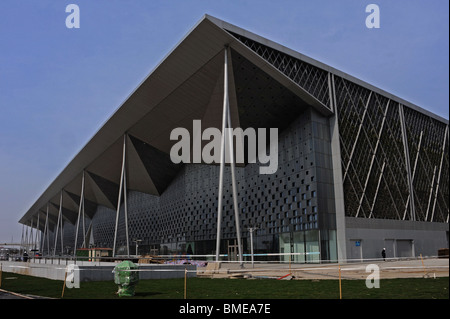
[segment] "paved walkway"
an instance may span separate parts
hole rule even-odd
[[[277,279],[283,277],[283,279],[335,279],[339,278],[339,271],[342,279],[362,279],[367,277],[372,270],[366,267],[370,265],[374,265],[378,266],[381,278],[412,278],[435,277],[449,277],[449,259],[441,259],[435,258],[422,260],[418,259],[384,261],[380,260],[370,262],[338,264],[292,264],[266,263],[255,263],[254,266],[246,263],[242,269],[238,263],[209,263],[207,267],[197,269],[197,276],[201,277],[218,278],[272,278]]]

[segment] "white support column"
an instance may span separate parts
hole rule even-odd
[[[42,255],[44,252],[45,244],[47,238],[47,255],[50,255],[49,243],[49,239],[48,232],[49,234],[48,225],[48,219],[49,209],[48,204],[47,202],[46,214],[46,218],[44,226],[44,233],[42,238],[41,249]]]
[[[24,249],[27,250],[28,253],[28,236],[29,226],[27,225],[25,225],[25,235],[24,242],[23,246],[24,244]]]
[[[121,199],[122,193],[124,197],[125,220],[127,247],[127,252],[129,256],[129,250],[128,227],[127,219],[126,196],[126,189],[124,192],[124,183],[126,188],[126,182],[124,182],[126,175],[125,170],[126,172],[126,144],[127,134],[124,134],[123,139],[123,150],[122,163],[121,176],[119,190],[118,201],[116,215],[115,230],[114,234],[113,253],[114,258],[116,254],[116,249],[117,235],[119,215],[120,211]]]
[[[59,228],[60,212],[59,210],[58,217],[56,225],[56,231],[54,235],[55,236],[54,243],[53,252],[53,256],[57,255],[56,254],[57,239],[58,235]]]
[[[412,175],[412,180],[414,181],[415,174],[416,172],[417,164],[419,156],[419,155],[421,148],[422,139],[423,135],[423,131],[421,131],[419,138],[418,148],[414,163]]]
[[[58,239],[58,235],[60,223],[62,224],[61,218],[62,220],[62,206],[63,194],[63,190],[61,190],[60,199],[59,209],[56,232],[55,233],[55,238],[53,256],[57,255],[56,254],[56,251]],[[62,238],[62,229],[61,231],[61,240]]]
[[[125,227],[126,236],[127,254],[129,257],[130,255],[129,234],[128,227],[128,220],[127,199],[127,184],[126,163],[126,156],[124,155],[124,162],[123,167],[124,165],[123,176],[123,186],[124,206]],[[124,153],[126,152],[125,146],[126,144],[126,137],[125,135],[124,142]]]
[[[390,100],[388,100],[385,111],[383,115],[383,117],[380,129],[377,136],[377,140],[374,151],[373,152],[367,175],[365,181],[364,185],[363,192],[359,201],[359,205],[355,217],[358,217],[365,195],[368,183],[372,171],[374,160],[375,162],[376,155],[380,142],[387,113],[387,112],[389,108]]]
[[[434,166],[433,175],[430,187],[430,193],[428,202],[427,207],[427,209],[425,217],[425,221],[427,221],[431,204],[433,193],[434,183],[436,172],[437,166]]]
[[[61,211],[60,228],[61,244],[61,254],[63,257],[64,253],[63,236],[64,225],[63,222],[62,205],[62,195],[61,197]]]
[[[418,149],[416,155],[412,172],[412,178],[411,176],[412,184],[414,184],[414,180],[417,166],[417,164],[420,152],[422,139],[423,133],[423,131],[421,131],[419,138]],[[406,211],[410,201],[410,194],[408,194],[405,210]]]
[[[30,247],[32,247],[33,237],[34,237],[33,230],[33,218],[31,218],[30,223],[30,233],[27,244],[28,250],[31,251]]]
[[[90,242],[92,227],[92,220],[91,220],[87,229],[83,244],[83,248],[85,248],[89,246]]]
[[[82,208],[81,215],[83,226],[83,239],[82,248],[87,248],[86,246],[85,239],[86,235],[85,218],[85,203],[84,188],[83,191],[83,195],[81,199]],[[84,185],[84,170],[83,172],[83,187]]]
[[[38,249],[38,236],[39,232],[40,218],[40,214],[38,210],[37,216],[37,220],[36,233],[34,243],[34,249]]]
[[[337,251],[338,261],[343,263],[347,259],[346,250],[346,237],[345,214],[345,208],[343,184],[342,161],[340,143],[339,128],[338,115],[339,117],[335,90],[334,75],[330,74],[330,79],[331,87],[329,92],[330,94],[330,100],[333,106],[334,115],[329,118],[330,131],[331,135],[331,151],[333,171],[333,181],[335,209],[336,215],[336,233]]]
[[[216,248],[216,262],[220,261],[219,260],[220,248],[221,230],[222,210],[223,184],[223,177],[225,165],[225,131],[227,119],[228,87],[228,53],[227,55],[228,48],[225,48],[224,53],[224,95],[223,102],[222,125],[221,147],[220,154],[220,165],[218,197],[218,206],[217,225]]]
[[[383,162],[379,178],[378,180],[376,189],[373,201],[370,209],[370,213],[368,218],[372,218],[374,206],[375,206],[376,201],[379,189],[380,183],[381,185],[381,179],[382,181],[385,165],[385,161],[383,161]]]
[[[251,255],[251,264],[253,268],[254,266],[254,256],[253,233],[253,232],[258,229],[255,227],[250,227],[248,229],[250,233],[250,239]]]
[[[36,218],[36,224],[34,226],[34,230],[32,227],[32,235],[30,239],[30,245],[31,249],[35,249],[35,240],[37,232],[37,228],[38,224],[37,217]]]
[[[402,136],[403,144],[404,148],[405,164],[407,176],[409,191],[409,195],[410,199],[409,203],[410,211],[410,220],[415,221],[416,219],[415,213],[414,190],[412,180],[409,151],[408,146],[408,141],[405,121],[403,109],[403,105],[399,103],[399,114]],[[403,217],[403,221],[406,218],[407,206],[408,201],[405,206],[405,212]]]
[[[26,230],[24,244],[25,249],[28,253],[29,249],[29,232],[30,226],[28,225],[26,225]]]
[[[235,175],[235,166],[234,151],[232,129],[231,119],[229,106],[228,59],[228,47],[225,47],[224,52],[224,92],[223,103],[222,124],[222,128],[220,162],[219,187],[218,194],[218,206],[217,225],[216,248],[216,262],[219,262],[221,231],[222,210],[223,190],[223,178],[225,166],[226,140],[228,140],[230,159],[230,164],[232,180],[233,204],[234,209],[235,221],[239,255],[239,261],[242,268],[243,264],[243,253],[240,226],[240,221],[238,205],[237,185]],[[225,138],[227,134],[229,138]]]
[[[233,204],[234,209],[236,230],[237,236],[239,256],[239,261],[241,266],[243,266],[243,253],[241,237],[240,226],[240,219],[238,207],[238,200],[237,185],[235,177],[235,165],[233,141],[231,118],[230,113],[229,102],[227,98],[227,117],[229,130],[228,128],[228,141],[230,157],[230,161],[232,180]]]
[[[22,224],[21,240],[20,245],[19,252],[20,256],[22,254],[21,251],[22,250],[23,250],[24,234],[24,228],[25,224]]]
[[[77,243],[78,239],[79,227],[82,211],[84,217],[84,194],[85,176],[85,172],[83,169],[82,175],[81,190],[79,207],[78,214],[77,222],[76,227],[75,237],[74,250],[74,256],[76,256]],[[84,236],[83,237],[85,236],[84,232],[84,228],[83,231]]]
[[[365,117],[367,112],[368,106],[369,103],[372,95],[372,91],[370,91],[369,96],[365,105],[365,107],[361,121],[359,125],[356,137],[351,150],[347,165],[346,166],[343,178],[343,182],[344,181],[347,175],[349,168],[351,164],[355,149],[358,142],[361,131],[363,127]],[[334,86],[334,76],[333,78],[333,88]],[[335,94],[334,88],[333,90],[334,94]],[[334,113],[337,114],[337,112]]]
[[[333,113],[335,113],[337,112],[336,107],[334,101],[334,97],[333,99],[334,94],[333,90],[334,86],[332,78],[332,74],[329,72],[328,71],[327,77],[328,89],[330,101],[330,107]]]
[[[34,219],[32,216],[30,223],[30,232],[28,244],[29,249],[31,252],[31,249],[33,246],[34,231],[34,227],[35,227],[33,219]]]
[[[436,202],[437,200],[440,182],[442,167],[445,151],[445,143],[448,132],[448,126],[447,124],[442,145],[442,152],[440,161],[439,170],[437,177],[437,182],[435,194],[432,211],[431,217],[430,221],[433,222],[434,215],[435,211]]]
[[[35,249],[36,247],[36,237],[38,230],[38,216],[36,216],[36,223],[33,230],[33,235],[31,239],[31,249]]]
[[[28,252],[29,248],[28,243],[28,236],[29,226],[27,225],[25,225],[25,233],[24,237],[23,246],[24,248],[23,249]]]
[[[46,215],[47,231],[47,255],[50,256],[50,242],[49,227],[49,223],[48,219],[49,213],[49,204],[47,203]]]
[[[28,225],[25,225],[25,230],[24,237],[22,245],[24,248],[24,250],[26,250],[28,237]]]
[[[31,218],[30,225],[30,232],[28,240],[28,250],[31,251],[32,243],[33,245],[34,229],[34,225],[33,218]]]
[[[47,223],[48,213],[47,216],[45,223],[44,221],[44,229],[41,239],[40,246],[40,250],[42,254],[44,253],[46,233],[47,229]]]

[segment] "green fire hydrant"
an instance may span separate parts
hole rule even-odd
[[[117,265],[114,269],[114,279],[115,283],[119,285],[118,294],[120,297],[125,296],[134,296],[135,292],[135,287],[139,280],[139,275],[137,269],[139,267],[130,261],[123,261]]]

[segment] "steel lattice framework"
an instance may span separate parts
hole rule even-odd
[[[448,152],[448,125],[410,108],[381,94],[345,79],[335,74],[331,74],[333,82],[329,82],[330,74],[324,70],[245,37],[231,32],[234,36],[330,109],[330,85],[334,86],[340,137],[346,216],[357,217],[444,222],[448,222],[449,215]]]

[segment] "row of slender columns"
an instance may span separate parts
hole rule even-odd
[[[46,216],[44,226],[44,230],[39,238],[40,215],[38,212],[37,216],[36,225],[33,226],[33,218],[30,222],[30,226],[27,225],[23,225],[21,239],[21,247],[26,250],[39,250],[42,254],[46,248],[47,250],[47,255],[50,255],[50,249],[49,226],[48,218],[49,214],[49,205],[47,204]],[[58,218],[54,235],[53,256],[55,256],[58,243],[58,235],[60,235],[61,245],[61,253],[63,254],[64,247],[63,240],[63,226],[62,205],[63,191],[61,191],[60,198],[60,205],[58,214]],[[35,232],[33,235],[33,228],[35,228]],[[28,234],[28,227],[30,230]],[[26,229],[23,228],[26,226]]]
[[[225,166],[225,149],[228,142],[232,180],[233,204],[236,226],[239,256],[239,261],[242,266],[243,260],[243,253],[240,226],[240,220],[238,208],[238,203],[237,186],[235,174],[235,169],[233,139],[231,129],[226,130],[227,127],[232,128],[229,103],[228,82],[228,48],[224,49],[224,93],[222,122],[221,155],[219,182],[218,201],[217,233],[216,244],[216,261],[219,261],[220,244],[221,234],[222,206],[223,192],[223,178]],[[123,143],[122,164],[118,199],[115,222],[113,249],[113,256],[116,255],[117,238],[120,210],[123,197],[123,203],[124,209],[127,255],[130,255],[129,246],[128,219],[127,200],[127,176],[126,171],[127,134],[123,135]],[[85,173],[83,170],[81,192],[76,229],[74,249],[75,248],[74,254],[76,254],[80,221],[82,218],[83,224],[83,233],[86,237],[84,218],[85,213],[84,208]],[[61,227],[61,251],[63,251],[63,233],[62,211],[63,189],[60,196],[60,204],[53,253],[55,255],[58,242],[58,237],[59,227]],[[47,249],[48,247],[48,206],[43,238],[47,233]],[[45,239],[42,243],[42,249],[44,249]],[[82,245],[85,247],[85,237]]]
[[[117,206],[113,251],[113,257],[116,253],[116,245],[118,226],[119,215],[122,198],[122,192],[125,214],[126,244],[127,242],[127,254],[129,257],[129,244],[128,223],[127,200],[126,161],[126,141],[127,135],[124,133],[123,142],[123,151],[120,187]],[[83,170],[82,176],[80,201],[78,207],[78,213],[75,236],[74,249],[74,256],[76,256],[76,250],[78,243],[78,238],[80,223],[82,221],[83,237],[82,247],[86,247],[85,207],[85,171]],[[63,194],[64,190],[61,190],[56,230],[54,235],[53,256],[55,256],[58,244],[58,237],[60,234],[61,248],[61,253],[64,254],[63,231]],[[47,248],[47,254],[50,255],[49,221],[49,204],[47,204],[46,212],[46,216],[43,233],[41,237],[40,250],[42,253]],[[26,231],[22,230],[22,246],[29,246],[29,238],[32,238],[32,234],[28,235],[28,227]],[[36,229],[36,240],[35,245],[37,242],[37,236],[39,221],[39,213]],[[32,221],[31,222],[31,228],[33,228]]]

